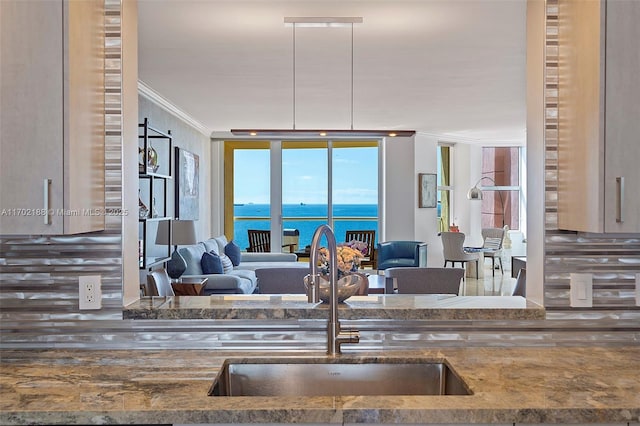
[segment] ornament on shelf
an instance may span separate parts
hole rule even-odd
[[[147,167],[150,172],[155,173],[159,167],[159,163],[157,151],[153,147],[149,146],[147,150],[146,166],[145,167],[144,149],[141,147],[139,147],[139,173],[147,173]]]
[[[146,219],[149,215],[149,210],[148,208],[141,199],[140,190],[139,191],[139,219]]]

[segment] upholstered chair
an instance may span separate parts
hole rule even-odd
[[[427,259],[427,243],[416,241],[391,241],[387,242],[382,242],[377,245],[377,270],[385,270],[392,267],[426,267]]]
[[[464,246],[465,234],[460,232],[441,232],[441,238],[443,246],[444,262],[444,268],[451,261],[453,268],[458,261],[464,268],[466,262],[476,262],[476,278],[478,278],[479,264],[479,253],[468,253],[464,251]]]
[[[429,268],[406,267],[402,268],[390,268],[385,271],[386,283],[386,293],[393,293],[395,288],[399,294],[451,294],[460,295],[460,289],[461,281],[464,276],[465,270],[461,268]]]
[[[158,296],[174,296],[175,294],[171,285],[170,277],[165,269],[159,269],[151,272],[147,277],[148,283],[150,288],[155,290]]]

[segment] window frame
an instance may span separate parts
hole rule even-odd
[[[364,147],[362,148],[374,147],[378,150],[376,158],[377,162],[378,179],[376,184],[378,193],[376,202],[378,213],[372,221],[376,222],[379,236],[382,228],[382,194],[383,189],[381,177],[382,173],[382,139],[374,139],[360,140],[338,138],[315,140],[298,140],[273,138],[268,140],[223,140],[224,152],[224,196],[223,219],[225,235],[234,235],[235,222],[234,211],[234,154],[236,149],[268,149],[270,153],[271,178],[269,195],[271,206],[270,213],[271,245],[272,251],[281,245],[283,228],[283,221],[296,218],[284,218],[282,210],[282,153],[284,149],[327,147],[328,163],[328,178],[327,223],[334,225],[332,185],[333,181],[333,149]]]

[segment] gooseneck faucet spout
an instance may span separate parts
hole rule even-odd
[[[336,355],[341,353],[341,345],[344,343],[359,343],[359,331],[350,327],[341,327],[338,317],[337,246],[335,235],[332,230],[328,225],[321,225],[316,230],[313,236],[310,251],[310,257],[311,273],[308,294],[308,299],[309,303],[319,303],[319,280],[320,276],[318,273],[318,253],[322,236],[326,236],[330,270],[329,274],[330,290],[330,310],[327,328],[327,353],[330,355]]]

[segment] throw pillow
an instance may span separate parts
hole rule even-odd
[[[202,255],[201,262],[201,267],[204,274],[222,274],[224,270],[221,261],[220,256],[212,252],[206,252]]]
[[[240,264],[241,260],[241,250],[239,246],[232,240],[232,241],[228,243],[225,247],[224,251],[225,253],[230,259],[233,265],[234,266],[238,266]]]
[[[222,264],[223,272],[226,274],[232,271],[233,271],[233,264],[231,260],[227,255],[221,253],[220,258]]]

